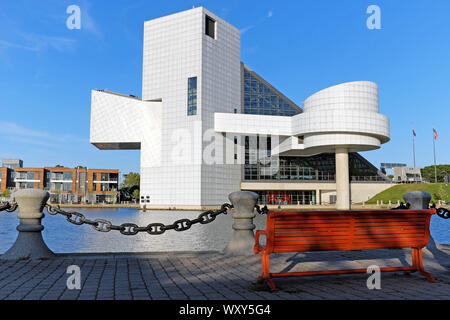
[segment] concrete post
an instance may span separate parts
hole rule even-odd
[[[407,193],[403,195],[404,200],[408,203],[410,204],[410,209],[420,210],[429,208],[429,204],[431,200],[432,196],[429,193],[421,191],[413,191]]]
[[[337,195],[336,202],[336,210],[350,210],[350,188],[349,173],[348,150],[345,148],[336,147],[336,152],[335,158],[336,166],[336,191]]]
[[[12,194],[19,206],[18,218],[20,219],[20,223],[17,227],[19,233],[15,243],[13,245],[6,253],[0,256],[1,260],[37,259],[46,259],[54,257],[55,255],[47,246],[43,240],[41,232],[44,228],[41,223],[41,219],[44,217],[43,210],[46,203],[49,198],[49,193],[45,191],[37,189],[23,189]]]
[[[234,211],[232,215],[234,222],[232,226],[234,230],[232,238],[224,250],[224,253],[228,255],[253,255],[254,239],[254,235],[253,231],[255,227],[253,220],[255,216],[254,209],[258,198],[258,194],[248,191],[239,191],[230,194],[229,199],[234,207]]]

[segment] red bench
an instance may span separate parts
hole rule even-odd
[[[427,245],[430,233],[429,228],[431,216],[436,213],[436,209],[427,210],[394,210],[382,211],[378,210],[366,211],[319,211],[297,212],[269,212],[267,219],[267,230],[257,230],[255,236],[254,254],[262,254],[262,274],[258,279],[265,279],[272,291],[277,290],[272,278],[277,277],[322,275],[333,274],[366,273],[366,269],[331,270],[319,271],[270,273],[269,266],[269,257],[271,253],[293,252],[351,250],[398,248],[412,248],[412,265],[405,267],[392,267],[380,268],[381,271],[418,271],[431,282],[435,282],[432,274],[425,271],[422,262],[422,248]],[[266,245],[262,246],[259,239],[261,235],[266,235]]]

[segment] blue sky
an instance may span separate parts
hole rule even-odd
[[[379,84],[380,111],[391,119],[391,140],[379,150],[361,153],[378,168],[381,162],[403,162],[412,165],[412,125],[416,132],[416,162],[420,166],[433,164],[432,127],[440,134],[436,146],[438,163],[450,163],[450,23],[448,19],[450,0],[418,1],[343,0],[289,1],[170,1],[40,0],[2,0],[0,5],[0,158],[22,158],[26,167],[36,167],[60,164],[67,166],[84,165],[93,168],[116,168],[124,172],[139,171],[139,151],[102,151],[89,144],[90,90],[97,88],[141,96],[143,22],[151,19],[202,5],[242,30],[241,60],[294,101],[300,103],[313,93],[326,87],[348,81],[369,80]],[[81,8],[82,20],[81,30],[68,30],[66,8],[73,3]],[[374,4],[381,8],[381,30],[370,30],[366,27],[367,7]]]

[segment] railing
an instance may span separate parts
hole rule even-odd
[[[336,178],[334,173],[320,171],[315,169],[296,166],[291,166],[267,167],[259,165],[244,165],[244,181],[271,181],[314,182],[329,182],[334,183]],[[350,176],[350,182],[391,182],[378,175],[373,176]]]
[[[244,181],[273,180],[308,181],[326,181],[335,182],[335,175],[329,172],[324,172],[320,171],[310,168],[295,166],[281,166],[267,167],[259,165],[244,165]]]
[[[386,179],[380,176],[351,176],[350,179],[353,182],[392,182],[392,181]]]

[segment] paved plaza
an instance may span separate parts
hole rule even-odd
[[[361,299],[450,299],[450,246],[442,246],[440,250],[433,248],[424,250],[424,263],[426,270],[433,273],[437,282],[429,283],[418,272],[405,275],[401,272],[381,273],[381,290],[369,290],[366,284],[369,274],[337,275],[275,279],[279,291],[272,293],[268,292],[265,286],[257,283],[257,277],[261,271],[260,255],[249,256],[228,257],[218,252],[147,253],[139,254],[73,254],[59,255],[54,259],[36,261],[30,260],[8,261],[0,261],[0,299],[51,300],[183,300],[282,300]],[[343,252],[316,252],[281,254],[271,255],[271,271],[302,271],[328,269],[366,268],[370,265],[389,266],[407,265],[411,262],[409,249],[399,250],[374,250]],[[81,271],[81,290],[68,290],[67,279],[71,276],[67,272],[67,266],[78,265]]]

